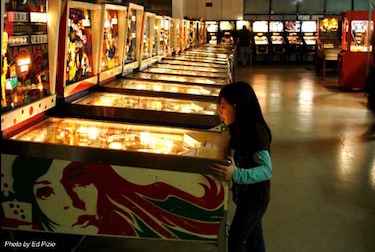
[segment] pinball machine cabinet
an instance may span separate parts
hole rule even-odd
[[[345,89],[352,90],[362,90],[365,86],[365,82],[368,68],[374,61],[372,55],[373,45],[371,45],[371,37],[374,31],[375,11],[372,11],[372,20],[368,20],[369,16],[369,11],[347,11],[342,14],[343,25],[342,30],[342,49],[338,56],[338,61],[339,74],[338,81],[340,86]]]

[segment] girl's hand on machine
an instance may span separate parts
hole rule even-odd
[[[220,163],[213,163],[209,168],[209,169],[214,175],[216,177],[220,180],[229,182],[232,178],[235,167],[234,159],[232,157],[228,156],[228,160],[226,160]]]

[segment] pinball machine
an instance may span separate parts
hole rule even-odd
[[[180,37],[179,41],[178,41],[181,52],[185,51],[187,48],[187,27],[186,27],[188,23],[187,24],[187,20],[183,19],[181,19],[180,22],[179,30]]]
[[[114,93],[122,93],[126,94],[142,96],[147,97],[153,97],[178,98],[187,100],[198,101],[207,101],[212,103],[216,103],[219,95],[220,87],[212,87],[191,83],[190,82],[188,86],[184,83],[176,82],[155,81],[150,81],[146,79],[117,79],[116,81],[109,83],[108,82],[105,86],[101,86],[102,90],[107,92]],[[188,66],[189,68],[192,66]]]
[[[184,49],[186,50],[190,48],[190,42],[189,44],[190,38],[189,33],[190,27],[190,23],[191,21],[187,19],[184,19],[184,47],[185,47]]]
[[[100,29],[101,35],[99,45],[101,45],[100,50],[100,56],[99,75],[98,79],[99,83],[107,81],[114,78],[122,73],[123,68],[125,43],[126,39],[126,34],[127,14],[128,14],[126,6],[110,4],[103,4],[101,10],[101,20]]]
[[[163,73],[141,72],[134,72],[134,73],[127,75],[126,78],[133,79],[138,79],[152,81],[160,81],[172,83],[178,83],[190,85],[196,85],[208,87],[213,87],[220,88],[225,85],[229,83],[229,78],[219,78],[202,76],[182,75]],[[188,70],[187,72],[192,72]],[[167,71],[170,72],[172,71]]]
[[[342,38],[341,51],[338,55],[338,68],[339,74],[338,83],[343,89],[354,90],[363,90],[365,86],[367,73],[369,68],[374,62],[372,50],[374,50],[374,46],[371,42],[371,37],[374,32],[375,11],[372,11],[372,20],[369,20],[369,11],[347,11],[342,13],[342,18],[343,22],[342,27]]]
[[[228,58],[226,55],[225,57],[217,56],[214,54],[210,56],[204,55],[200,55],[199,53],[195,53],[192,51],[185,51],[188,53],[185,53],[177,55],[171,57],[167,57],[164,59],[173,60],[185,61],[194,62],[199,62],[212,63],[221,65],[225,65],[224,66],[228,64]]]
[[[209,112],[211,107],[217,105],[204,101],[201,103],[182,99],[177,97],[173,99],[155,95],[150,96],[150,97],[120,93],[113,89],[109,93],[104,86],[107,83],[116,82],[116,78],[107,74],[107,79],[101,78],[99,82],[97,76],[92,74],[93,81],[88,85],[86,79],[79,80],[71,79],[58,83],[58,85],[66,84],[59,90],[63,90],[56,109],[50,115],[64,117],[76,117],[107,120],[114,121],[128,121],[140,123],[158,124],[202,128],[209,129],[216,128],[221,124],[217,112],[213,113]],[[118,10],[119,8],[108,6],[108,4],[94,4],[79,2],[67,2],[67,12],[71,18],[73,13],[82,13],[81,16],[87,16],[88,20],[91,14],[93,19],[98,19],[99,23],[89,22],[85,29],[92,29],[81,33],[88,34],[81,39],[87,42],[87,46],[82,49],[88,50],[89,46],[97,39],[93,31],[99,31],[97,27],[102,27],[104,32],[101,32],[103,39],[101,44],[106,45],[108,41],[112,43],[113,33],[110,37],[106,27],[108,24],[108,14],[95,18],[96,12],[101,13],[106,13],[110,8]],[[133,62],[140,62],[144,67],[148,67],[151,61],[156,62],[158,55],[153,56],[153,40],[155,15],[145,12],[141,32],[143,35],[142,45],[135,47],[133,54],[143,58],[128,63],[126,71],[139,69],[138,65]],[[128,10],[130,20],[122,20],[123,25],[128,24],[133,24],[129,27],[137,27],[134,31],[130,31],[132,39],[138,32],[139,26],[135,25],[132,21],[137,20],[137,8],[129,3]],[[92,46],[89,56],[95,59],[102,53],[102,46]],[[69,28],[60,31],[61,38],[79,37]],[[61,65],[70,58],[70,47],[65,52],[66,58],[60,57]],[[127,43],[134,45],[134,41],[130,40],[125,40],[126,44],[122,44],[123,48],[131,48]],[[60,43],[59,53],[64,51],[63,43]],[[115,36],[119,36],[127,30],[123,29]],[[93,65],[92,70],[93,73],[98,72]],[[104,66],[103,62],[97,65]],[[72,23],[69,18],[68,24]],[[103,60],[107,63],[107,58]],[[112,13],[113,17],[117,14]],[[187,109],[190,105],[191,109]],[[125,55],[130,55],[125,52]]]
[[[306,21],[302,21],[301,28],[301,30],[305,54],[305,59],[307,62],[310,55],[314,58],[310,61],[314,61],[315,56],[317,48],[316,49],[318,35],[317,34],[317,21],[311,20],[304,20]]]
[[[100,45],[101,37],[103,33],[100,32],[101,22],[101,5],[83,2],[73,1],[66,1],[60,20],[59,47],[57,80],[56,84],[57,94],[59,98],[65,98],[74,96],[75,94],[94,86],[98,84],[99,68],[99,57],[102,45]]]
[[[269,21],[269,29],[270,37],[271,53],[270,51],[271,56],[271,60],[274,60],[274,55],[280,55],[280,60],[286,59],[285,58],[286,48],[286,45],[284,37],[284,23],[281,21]]]
[[[20,99],[12,100],[15,106],[2,110],[1,166],[2,176],[1,225],[3,229],[36,232],[43,238],[43,233],[86,235],[123,238],[198,241],[217,245],[219,251],[226,251],[226,240],[229,191],[229,184],[218,180],[209,173],[208,166],[213,163],[224,163],[228,153],[228,135],[222,132],[207,131],[182,128],[109,121],[97,119],[81,119],[70,117],[48,116],[46,112],[55,108],[57,95],[69,99],[80,91],[90,90],[98,81],[100,72],[100,58],[104,34],[101,30],[103,17],[102,5],[73,1],[43,0],[36,3],[32,1],[19,1],[1,2],[1,9],[5,19],[1,19],[3,38],[1,47],[7,49],[2,56],[2,68],[6,70],[2,76],[5,98],[12,97],[10,88],[17,82],[19,91],[31,75],[30,91],[35,84],[40,92],[38,99],[24,98],[24,103],[14,103]],[[39,60],[44,73],[37,76],[25,73],[39,70]],[[109,67],[117,64],[110,57],[104,59]],[[193,109],[197,110],[202,104],[196,101]],[[169,109],[182,105],[169,103]],[[55,83],[56,74],[62,79]],[[41,48],[44,53],[41,57],[38,53]],[[213,113],[206,107],[206,114]],[[111,31],[112,39],[116,32]],[[111,20],[113,26],[117,21]]]
[[[198,46],[201,46],[206,43],[206,38],[207,32],[206,28],[205,21],[203,21],[202,19],[198,21]]]
[[[317,46],[315,66],[317,72],[322,70],[322,76],[324,80],[325,78],[327,63],[332,64],[334,69],[337,69],[338,54],[341,50],[340,34],[339,25],[339,16],[326,16],[328,17],[319,18],[318,23],[318,33]]]
[[[4,130],[16,126],[21,127],[35,116],[42,115],[46,110],[50,109],[56,105],[56,80],[58,48],[56,41],[59,31],[59,18],[61,6],[60,1],[54,0],[44,0],[37,3],[30,1],[23,2],[15,1],[1,1],[1,14],[5,18],[1,19],[2,45],[2,59],[1,63],[2,71],[1,79],[2,95],[1,118],[1,129]]]
[[[245,20],[237,20],[235,24],[237,34],[243,27],[243,26],[247,26],[245,27],[250,31],[252,31],[251,21]],[[236,42],[235,40],[235,44],[237,44]]]
[[[145,243],[149,238],[167,241],[192,241],[210,243],[218,246],[218,251],[226,251],[226,225],[228,212],[229,184],[218,180],[210,174],[208,167],[213,163],[223,163],[227,155],[227,142],[222,133],[166,127],[70,118],[49,117],[35,123],[26,129],[9,134],[3,132],[1,161],[2,169],[2,220],[1,225],[3,229],[32,232],[38,232],[41,238],[45,233],[99,236],[138,239],[142,239]],[[172,228],[164,228],[172,219],[174,223]],[[152,232],[149,227],[154,227]]]
[[[212,44],[218,44],[219,21],[206,21],[207,38],[207,43]]]
[[[171,44],[172,54],[176,54],[180,53],[181,49],[179,41],[180,41],[180,28],[181,20],[176,18],[172,18],[171,21]]]
[[[209,62],[197,61],[189,61],[183,58],[182,59],[166,58],[161,61],[159,65],[161,67],[164,65],[168,65],[172,66],[169,68],[174,69],[183,69],[187,70],[190,67],[194,68],[199,67],[199,69],[203,68],[207,71],[217,72],[224,73],[228,73],[232,74],[231,69],[229,64],[222,64],[221,62],[217,63],[218,62],[211,62],[210,60],[206,60]]]
[[[145,93],[132,95],[119,92],[115,90],[117,92],[104,92],[96,91],[73,101],[69,106],[64,106],[64,110],[58,115],[63,116],[72,116],[82,118],[87,118],[108,120],[119,122],[130,122],[146,124],[160,125],[217,131],[222,131],[221,121],[218,112],[218,107],[217,103],[212,101],[192,100],[187,97],[184,99],[181,97],[172,98],[164,97],[159,93],[156,92],[152,95],[146,96]],[[154,87],[158,85],[154,83]]]
[[[233,33],[235,30],[235,21],[219,21],[219,43],[222,44],[235,44]]]
[[[172,53],[171,48],[171,44],[170,37],[171,39],[170,28],[170,18],[165,16],[156,16],[155,21],[155,27],[158,33],[157,35],[158,39],[157,38],[158,44],[158,61],[159,61],[166,57],[171,55]]]
[[[285,22],[285,30],[287,47],[288,61],[300,61],[302,57],[302,51],[303,43],[300,36],[301,28],[301,21],[297,20],[288,20],[286,21]]]
[[[142,30],[142,41],[140,50],[140,54],[139,56],[140,58],[139,63],[140,61],[139,69],[144,69],[158,61],[158,52],[157,33],[158,29],[155,29],[156,14],[148,12],[144,12]]]
[[[194,48],[199,46],[199,21],[197,20],[189,20],[189,24],[188,41],[188,47],[190,48]]]
[[[122,74],[130,72],[139,67],[140,63],[140,59],[139,54],[141,53],[140,46],[141,48],[142,26],[144,14],[144,7],[133,3],[128,3],[128,12],[126,34],[126,38],[125,47],[124,54],[125,52]]]
[[[255,21],[252,23],[253,39],[253,46],[255,49],[255,56],[260,55],[265,55],[265,59],[268,60],[269,52],[269,40],[267,34],[268,36],[268,21],[261,21],[257,20],[259,21]]]

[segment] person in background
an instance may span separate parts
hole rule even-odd
[[[232,190],[233,196],[233,200],[236,204],[236,211],[229,231],[228,252],[257,251],[265,251],[265,243],[263,238],[262,219],[267,209],[270,199],[270,180],[272,176],[272,167],[270,154],[271,132],[262,114],[258,100],[252,87],[247,82],[234,82],[223,87],[220,92],[219,97],[219,114],[224,124],[228,126],[230,134],[230,142],[231,156],[227,157],[231,161],[230,165],[213,164],[208,168],[218,179],[229,182],[233,182]]]
[[[250,32],[245,25],[244,25],[240,31],[238,33],[238,43],[237,43],[239,55],[240,55],[240,60],[241,66],[245,67],[249,58],[250,50],[250,44],[251,34]]]

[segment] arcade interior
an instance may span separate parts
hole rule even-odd
[[[227,233],[236,208],[231,198],[231,183],[219,180],[207,169],[211,163],[224,162],[230,152],[228,128],[220,121],[217,101],[221,87],[235,81],[246,81],[253,87],[273,136],[271,151],[273,174],[271,181],[271,201],[262,223],[267,251],[312,251],[366,252],[375,250],[375,134],[369,130],[375,123],[375,117],[368,107],[365,91],[366,77],[374,62],[374,44],[375,2],[370,0],[312,1],[270,0],[266,1],[246,0],[165,0],[161,1],[83,0],[1,0],[2,59],[1,64],[1,231],[2,249],[6,251],[42,250],[82,252],[87,251],[206,251],[227,251]],[[237,40],[243,26],[250,31],[251,36],[245,59],[247,66],[241,66]]]

